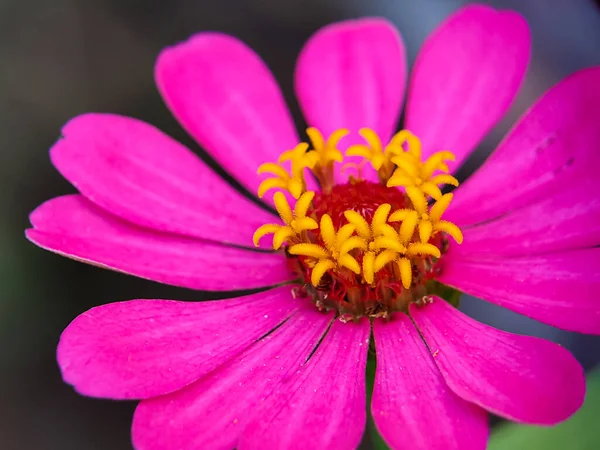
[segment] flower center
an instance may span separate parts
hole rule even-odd
[[[405,194],[396,188],[389,188],[379,183],[375,183],[367,181],[353,179],[346,184],[334,185],[329,192],[316,193],[313,202],[313,211],[319,221],[323,214],[327,214],[331,217],[335,227],[338,228],[347,222],[344,215],[345,211],[352,210],[356,212],[370,223],[378,207],[388,202],[394,210],[406,208],[410,203]]]
[[[259,167],[258,173],[272,173],[271,177],[263,181],[259,187],[259,197],[274,188],[278,189],[273,198],[283,224],[267,224],[260,227],[254,235],[255,246],[265,234],[273,234],[273,249],[284,248],[291,268],[298,274],[301,284],[298,292],[311,298],[319,309],[334,309],[344,318],[387,316],[394,311],[405,311],[411,302],[421,302],[430,292],[431,281],[439,271],[438,262],[447,247],[449,236],[462,243],[462,233],[456,225],[440,218],[452,199],[452,194],[442,194],[439,186],[445,184],[459,185],[451,175],[445,161],[454,159],[454,155],[447,151],[436,152],[425,161],[421,161],[421,142],[405,129],[396,134],[385,148],[376,134],[371,129],[361,129],[360,133],[367,143],[349,147],[345,155],[363,157],[378,173],[380,183],[363,180],[360,174],[344,184],[334,184],[334,164],[343,162],[342,154],[337,148],[339,141],[347,134],[347,130],[337,130],[326,141],[318,130],[310,127],[307,132],[312,144],[302,143],[281,155],[277,163],[265,163]],[[305,173],[309,169],[318,180],[322,190],[318,193],[306,190]],[[296,201],[293,209],[282,191],[289,193]],[[430,208],[428,201],[429,197],[436,201]]]

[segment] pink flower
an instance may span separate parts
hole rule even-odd
[[[551,425],[566,419],[582,405],[585,388],[582,368],[566,349],[541,339],[507,333],[474,321],[428,290],[427,277],[562,329],[600,334],[600,308],[596,297],[600,287],[600,202],[597,198],[597,150],[600,146],[600,66],[578,72],[552,87],[519,121],[485,164],[451,196],[440,199],[435,182],[406,176],[421,162],[410,159],[403,175],[385,155],[364,144],[357,131],[368,126],[386,144],[392,137],[403,101],[407,72],[403,45],[394,27],[379,18],[331,24],[316,33],[303,48],[296,70],[296,93],[308,123],[328,137],[342,127],[350,132],[339,146],[369,153],[362,171],[363,184],[357,185],[340,166],[291,158],[290,193],[316,192],[307,221],[280,234],[287,252],[251,251],[253,232],[277,218],[232,188],[186,148],[148,124],[115,115],[87,114],[69,121],[51,152],[52,163],[81,193],[52,199],[32,213],[27,237],[41,247],[89,263],[176,286],[213,291],[270,288],[252,295],[219,301],[189,303],[166,300],[133,300],[93,308],[76,318],[61,335],[57,357],[64,379],[83,395],[115,399],[139,399],[132,430],[135,448],[356,448],[363,433],[366,419],[365,368],[372,324],[378,364],[371,408],[378,430],[391,447],[422,449],[485,449],[488,434],[487,411],[523,423]],[[530,54],[529,28],[518,14],[470,5],[451,16],[427,39],[414,65],[407,96],[405,127],[421,139],[424,159],[440,149],[450,149],[456,161],[436,165],[442,172],[455,171],[509,107],[524,77]],[[219,33],[202,33],[161,53],[155,69],[159,90],[185,129],[245,188],[255,192],[264,180],[256,176],[257,167],[300,143],[281,93],[265,64],[239,40]],[[385,204],[395,208],[406,233],[383,221],[398,233],[393,239],[375,227],[374,209]],[[347,218],[352,245],[347,253],[329,246],[324,216],[331,217],[336,233]],[[445,205],[449,226],[434,221],[433,207],[419,212],[419,189]],[[352,200],[360,197],[368,227],[362,233]],[[286,197],[266,195],[285,219]],[[305,172],[310,167],[325,185],[323,193]],[[377,184],[378,176],[412,192]],[[395,149],[402,159],[412,157],[401,145]],[[384,254],[386,259],[379,270],[375,259]],[[303,289],[289,287],[300,278]]]

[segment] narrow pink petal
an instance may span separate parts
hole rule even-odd
[[[153,231],[137,227],[105,212],[81,196],[73,195],[53,199],[38,207],[29,217],[35,229],[27,230],[26,235],[33,242],[43,248],[77,260],[167,284],[201,290],[216,290],[223,291],[253,288],[278,284],[295,278],[286,266],[285,256],[278,253],[265,253],[235,248],[222,245]]]
[[[250,347],[243,353],[229,362],[185,388],[174,393],[141,402],[135,413],[132,432],[134,445],[140,449],[200,449],[204,448],[219,449],[231,449],[236,447],[238,439],[245,425],[255,414],[255,405],[268,397],[276,389],[280,389],[286,379],[300,369],[326,330],[332,315],[319,313],[312,308],[302,310],[291,317],[278,329]]]
[[[70,121],[63,129],[63,138],[52,148],[51,155],[53,163],[64,176],[75,185],[84,196],[115,215],[139,225],[173,233],[248,246],[252,246],[252,235],[260,225],[274,221],[273,216],[245,198],[222,179],[188,149],[150,125],[135,119],[109,114],[86,114]]]
[[[443,257],[443,268],[438,280],[461,291],[551,325],[571,331],[593,334],[600,334],[600,261],[600,248],[595,248],[562,253],[510,259],[501,257],[477,258],[461,252],[459,246],[452,246],[450,252]]]
[[[336,23],[326,26],[313,35],[306,44],[297,61],[295,83],[298,99],[309,125],[316,127],[327,135],[340,128],[348,128],[353,133],[341,140],[341,147],[364,142],[356,133],[362,126],[374,129],[386,144],[396,127],[405,90],[407,68],[404,45],[398,32],[391,23],[378,17]],[[378,180],[375,171],[366,164],[363,170],[367,178]],[[346,181],[348,174],[341,174],[341,165],[337,165],[336,177],[339,182]],[[360,162],[361,158],[349,157],[344,162]]]
[[[235,299],[206,302],[181,302],[166,300],[137,300],[114,303],[93,308],[77,317],[62,333],[56,356],[64,379],[83,395],[119,399],[143,399],[175,391],[205,375],[235,356],[253,342],[285,320],[299,305],[292,297],[290,286],[280,288]]]
[[[375,423],[379,431],[390,447],[399,449],[405,447],[415,450],[485,449],[489,432],[487,414],[483,409],[460,398],[449,389],[420,335],[409,317],[402,313],[395,313],[390,321],[375,319],[373,329],[377,352],[377,366],[371,407]]]
[[[585,394],[585,381],[583,369],[569,351],[558,345],[538,338],[513,334],[498,330],[478,322],[461,313],[442,299],[435,297],[432,303],[421,308],[410,304],[410,313],[429,348],[435,356],[435,360],[450,388],[461,397],[505,418],[529,424],[552,425],[567,419],[582,405]]]
[[[523,17],[512,11],[498,11],[485,5],[470,5],[459,10],[439,26],[426,40],[416,60],[410,80],[406,110],[406,127],[422,139],[424,156],[440,150],[451,150],[456,156],[456,162],[451,164],[451,170],[456,170],[484,136],[501,118],[510,106],[523,80],[530,59],[531,43],[529,29]]]
[[[455,196],[446,218],[463,226],[489,220],[505,213],[543,199],[549,199],[569,186],[587,178],[597,179],[598,153],[600,146],[600,129],[597,119],[600,115],[600,65],[574,74],[555,85],[523,116],[483,166],[455,191]]]
[[[365,370],[370,328],[368,321],[364,319],[357,323],[343,323],[336,320],[315,353],[305,366],[258,405],[253,418],[242,434],[238,447],[240,450],[261,448],[272,449],[304,449],[308,447],[318,449],[355,449],[360,441],[365,427],[366,413]]]
[[[495,220],[464,229],[464,241],[460,248],[460,253],[470,257],[475,255],[494,256],[524,256],[596,246],[600,244],[600,199],[596,193],[600,185],[597,179],[571,186],[565,186],[563,192],[511,212]]]
[[[155,74],[157,85],[166,103],[185,129],[232,175],[251,192],[255,193],[260,182],[256,172],[259,165],[265,162],[275,161],[283,151],[293,148],[299,141],[290,115],[278,85],[264,62],[249,48],[236,38],[218,33],[199,33],[187,41],[166,49],[161,53],[156,63]]]

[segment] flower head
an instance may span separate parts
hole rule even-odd
[[[151,126],[130,118],[95,113],[70,120],[50,154],[54,165],[81,193],[50,200],[32,213],[27,237],[39,246],[82,261],[164,283],[206,291],[258,290],[255,294],[224,300],[192,303],[167,300],[134,300],[95,307],[76,318],[63,332],[57,354],[63,378],[85,396],[140,400],[133,421],[132,439],[136,449],[215,448],[357,448],[366,424],[365,368],[369,347],[376,352],[377,363],[371,410],[376,427],[391,448],[485,448],[488,432],[487,411],[518,422],[551,425],[566,419],[580,407],[586,390],[581,367],[566,349],[544,340],[500,331],[473,320],[440,297],[440,286],[456,289],[566,330],[600,334],[598,221],[600,204],[590,195],[598,189],[597,150],[600,146],[600,66],[579,72],[554,86],[527,112],[481,168],[451,193],[442,193],[443,185],[458,186],[453,173],[510,105],[524,76],[531,48],[527,25],[518,14],[475,5],[460,9],[431,34],[415,62],[405,112],[404,129],[394,135],[406,84],[405,52],[397,31],[383,19],[364,19],[333,24],[317,32],[301,51],[296,71],[296,94],[308,122],[308,142],[300,142],[277,85],[261,59],[235,37],[204,32],[161,53],[155,73],[162,96],[186,130],[245,188],[276,208],[277,216],[235,190],[186,148]],[[349,177],[343,167],[358,167],[358,173]],[[265,235],[273,234],[272,245],[265,247]]]

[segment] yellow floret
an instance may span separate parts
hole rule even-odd
[[[312,152],[307,152],[308,147],[308,143],[299,143],[294,149],[286,151],[279,157],[278,163],[265,163],[260,166],[257,171],[258,174],[269,173],[275,176],[264,180],[259,184],[258,193],[259,198],[263,197],[267,191],[276,188],[289,192],[297,200],[306,189],[306,185],[304,175],[304,169],[314,167],[316,160]],[[290,162],[291,167],[290,171],[286,170],[281,164],[288,161]]]
[[[414,209],[404,209],[398,210],[391,214],[389,218],[390,222],[402,221],[403,222],[400,228],[400,233],[404,239],[413,234],[417,227],[421,243],[427,243],[432,236],[439,232],[443,232],[451,235],[458,244],[462,243],[463,237],[461,230],[454,223],[440,219],[448,207],[453,197],[452,193],[444,194],[429,210],[427,200],[423,193],[416,187],[407,187],[406,191],[413,205]]]
[[[458,180],[452,176],[446,173],[434,175],[436,171],[448,172],[448,167],[445,161],[452,161],[456,158],[450,151],[442,151],[434,154],[423,163],[415,154],[409,152],[399,153],[392,158],[392,161],[397,167],[387,182],[387,187],[401,186],[406,188],[411,187],[415,187],[425,194],[437,200],[442,196],[439,185],[449,184],[454,186],[458,186]]]
[[[289,253],[295,255],[304,256],[312,259],[313,266],[311,276],[311,282],[316,288],[324,275],[328,270],[344,268],[348,269],[356,274],[360,274],[360,266],[354,257],[349,254],[350,251],[359,248],[364,250],[366,247],[364,240],[357,236],[353,236],[355,229],[354,225],[350,224],[343,225],[336,233],[330,216],[325,214],[321,217],[320,226],[320,235],[325,245],[310,243],[301,243],[290,246]]]
[[[271,224],[265,224],[258,228],[253,237],[254,246],[258,246],[261,238],[268,234],[274,234],[273,241],[273,248],[278,250],[284,242],[301,235],[304,231],[317,229],[319,224],[313,219],[306,216],[309,207],[316,193],[309,191],[301,195],[296,203],[293,213],[284,194],[280,192],[275,193],[273,199],[278,213],[285,225]]]

